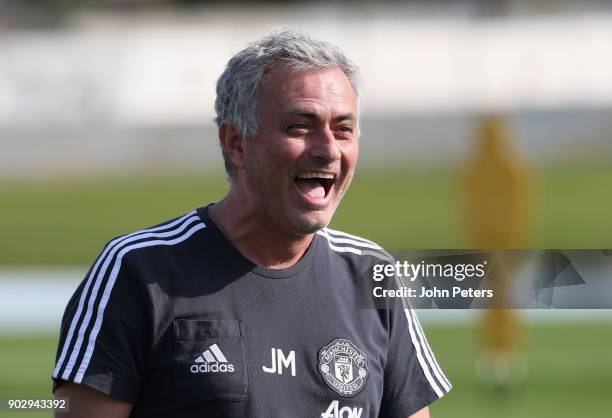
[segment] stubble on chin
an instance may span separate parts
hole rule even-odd
[[[321,213],[315,213],[320,211],[320,207],[318,210],[313,208],[314,214],[306,215],[302,216],[297,219],[293,219],[293,226],[296,232],[302,235],[309,235],[315,233],[328,226],[335,212],[336,208],[335,206],[332,212],[328,215],[326,210]]]
[[[304,220],[305,221],[300,224],[302,225],[297,225],[297,229],[299,229],[299,233],[302,235],[308,235],[313,234],[327,226],[327,223],[324,223],[316,221],[312,221]]]

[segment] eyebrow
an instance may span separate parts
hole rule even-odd
[[[288,112],[288,115],[296,115],[304,117],[311,120],[319,120],[319,116],[314,112],[302,109],[298,109]],[[331,121],[335,123],[347,120],[352,121],[356,121],[356,117],[353,113],[349,112],[347,113],[341,114],[333,118]]]

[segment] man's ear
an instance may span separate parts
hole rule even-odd
[[[244,168],[245,157],[244,152],[244,145],[243,138],[234,128],[230,123],[222,123],[219,127],[218,134],[221,146],[224,152],[229,158],[237,169],[241,169]]]

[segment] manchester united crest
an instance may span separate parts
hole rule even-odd
[[[319,350],[319,361],[318,368],[328,386],[338,394],[344,397],[353,397],[359,393],[365,386],[368,375],[367,358],[364,352],[360,350],[348,339],[336,339]]]

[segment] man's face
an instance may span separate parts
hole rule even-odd
[[[330,221],[341,199],[351,183],[358,156],[358,124],[355,92],[343,71],[338,68],[299,72],[280,65],[268,73],[260,88],[260,115],[258,136],[244,141],[244,169],[239,172],[249,203],[264,222],[270,223],[280,231],[294,235],[307,235],[325,227]]]

